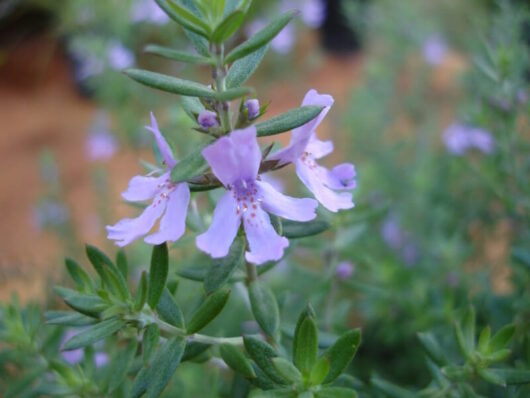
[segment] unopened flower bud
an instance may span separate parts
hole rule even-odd
[[[260,111],[260,105],[258,99],[250,99],[245,101],[245,107],[247,108],[248,112],[248,116],[249,120],[255,119],[259,115]]]
[[[345,261],[338,264],[336,270],[336,274],[339,279],[348,279],[353,275],[354,271],[354,265],[347,261]]]
[[[204,129],[214,128],[219,126],[217,115],[214,111],[204,110],[199,114],[198,118],[198,122],[200,126]]]

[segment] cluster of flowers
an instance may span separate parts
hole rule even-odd
[[[271,223],[269,213],[282,218],[302,222],[310,221],[316,217],[317,200],[307,198],[295,198],[284,195],[262,179],[259,173],[262,162],[262,153],[258,144],[256,128],[252,126],[233,131],[203,149],[202,154],[214,174],[226,191],[217,203],[209,229],[196,237],[196,247],[216,258],[225,257],[242,224],[248,243],[247,261],[257,264],[280,259],[289,243],[286,238],[278,234]],[[124,219],[112,226],[107,226],[108,238],[115,241],[118,246],[124,246],[141,237],[149,244],[158,244],[177,241],[185,233],[185,221],[190,198],[190,190],[187,182],[173,183],[170,177],[171,171],[177,163],[168,144],[160,132],[155,117],[151,113],[151,125],[147,128],[154,136],[167,168],[155,176],[136,176],[131,180],[127,189],[122,195],[125,200],[134,202],[154,199],[138,218]],[[333,98],[310,89],[301,105],[321,105],[323,109],[317,117],[306,124],[293,130],[290,145],[268,156],[265,160],[275,162],[279,166],[294,164],[299,178],[323,206],[333,212],[354,207],[351,191],[355,186],[356,169],[349,163],[339,164],[330,170],[320,165],[315,161],[333,152],[332,141],[322,141],[317,138],[315,131],[332,106]],[[203,128],[207,126],[216,127],[217,116],[214,112],[205,111],[199,117],[199,122]],[[251,120],[259,106],[256,99],[246,104]],[[148,234],[160,217],[160,226],[157,232]]]
[[[449,152],[455,155],[463,155],[469,151],[469,150],[476,149],[485,154],[489,154],[493,152],[495,147],[495,143],[494,139],[490,133],[484,130],[479,128],[458,123],[453,123],[443,132],[443,142]]]

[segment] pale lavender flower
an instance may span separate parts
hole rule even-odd
[[[277,34],[270,44],[271,48],[276,52],[280,54],[285,54],[289,53],[292,49],[294,45],[295,39],[295,31],[293,25],[289,24],[283,28],[281,32]],[[256,19],[247,25],[246,32],[247,37],[253,36],[262,29],[266,26],[266,22],[261,19]]]
[[[260,104],[258,99],[250,99],[245,101],[244,105],[246,108],[248,112],[248,116],[249,120],[255,119],[259,115],[260,111]]]
[[[109,361],[109,355],[104,352],[96,352],[93,359],[94,363],[97,368],[100,368],[106,365]]]
[[[447,150],[452,154],[461,156],[471,149],[477,149],[486,154],[493,152],[495,144],[493,137],[490,133],[482,129],[473,127],[458,123],[452,123],[444,132],[442,138]]]
[[[200,112],[200,113],[197,120],[200,126],[204,129],[214,128],[219,126],[219,123],[217,115],[215,112],[208,110],[204,110]]]
[[[113,226],[107,226],[108,238],[116,241],[117,246],[124,246],[145,235],[150,231],[158,219],[161,218],[159,231],[146,236],[144,241],[150,244],[160,244],[167,241],[174,242],[182,236],[185,230],[185,222],[190,196],[190,191],[187,183],[172,183],[170,175],[172,169],[177,163],[173,156],[171,149],[159,130],[158,125],[153,113],[151,113],[151,126],[145,126],[154,136],[167,169],[158,177],[146,176],[136,176],[131,179],[127,190],[121,194],[125,200],[135,202],[153,199],[152,203],[146,207],[139,217],[131,219],[123,219]]]
[[[356,172],[353,164],[347,163],[340,164],[329,170],[320,165],[315,161],[333,152],[333,143],[329,141],[321,141],[316,136],[315,129],[321,122],[328,112],[334,101],[330,95],[321,95],[315,90],[310,90],[306,95],[301,106],[312,105],[320,106],[324,108],[317,117],[306,124],[293,130],[290,144],[285,148],[271,155],[268,159],[275,160],[280,164],[294,163],[298,177],[314,195],[317,200],[330,211],[335,212],[342,209],[348,209],[354,206],[351,192],[335,192],[354,189],[356,185]]]
[[[347,261],[343,261],[338,264],[336,270],[336,274],[339,279],[348,279],[353,275],[355,267],[354,266],[351,262]]]
[[[133,6],[131,12],[131,18],[133,22],[148,22],[159,25],[163,25],[169,22],[169,18],[167,14],[152,0],[137,0]]]
[[[197,247],[215,258],[226,256],[242,222],[250,249],[246,254],[247,261],[257,264],[280,259],[289,243],[287,239],[277,234],[271,223],[268,213],[291,220],[300,221],[309,221],[315,217],[317,204],[313,199],[299,199],[286,196],[277,191],[269,184],[261,180],[258,174],[261,161],[261,153],[257,140],[256,128],[252,126],[245,129],[233,131],[229,136],[225,136],[203,150],[203,156],[211,167],[214,174],[226,188],[225,194],[220,198],[215,209],[212,222],[208,230],[196,238]]]
[[[98,115],[90,129],[90,131],[86,140],[86,152],[90,160],[108,160],[115,154],[118,149],[118,141],[109,130],[110,122],[108,115],[103,113]]]
[[[395,250],[401,248],[405,241],[405,235],[400,225],[397,220],[394,216],[390,216],[385,219],[382,225],[381,230],[381,235],[386,244],[391,248]]]
[[[423,52],[424,58],[427,63],[431,65],[438,65],[442,63],[447,53],[447,45],[445,41],[439,36],[433,35],[428,38],[425,42],[423,48]]]
[[[326,15],[326,3],[322,0],[303,0],[301,8],[301,17],[304,23],[311,28],[315,29],[321,27],[325,19]]]
[[[128,48],[123,45],[120,41],[116,40],[112,40],[109,44],[107,51],[107,54],[109,65],[112,69],[119,70],[127,68],[131,66],[135,63],[135,57],[133,52]]]
[[[80,332],[78,331],[68,330],[63,337],[61,341],[61,351],[61,355],[64,360],[71,365],[75,365],[79,363],[83,360],[84,356],[84,351],[82,348],[66,351],[62,351],[62,349],[65,343]]]

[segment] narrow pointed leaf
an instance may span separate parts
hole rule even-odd
[[[357,398],[357,393],[353,390],[347,388],[341,387],[325,387],[318,391],[316,397],[319,398]]]
[[[274,295],[270,289],[264,284],[259,281],[253,281],[250,285],[248,289],[252,312],[256,320],[262,329],[270,336],[274,337],[278,330],[280,321],[278,304]]]
[[[299,325],[298,329],[295,333],[296,343],[296,351],[293,351],[293,361],[300,371],[306,376],[308,376],[316,363],[318,352],[318,330],[314,318],[307,315]]]
[[[515,325],[509,324],[500,329],[491,339],[489,343],[489,348],[490,352],[497,351],[506,347],[512,338],[515,332]]]
[[[488,369],[478,369],[477,372],[480,377],[484,380],[490,383],[498,385],[504,387],[506,386],[506,382],[504,378],[500,374],[493,372],[492,372]]]
[[[124,279],[127,280],[128,274],[128,263],[126,255],[124,250],[120,249],[117,253],[116,258],[116,264]]]
[[[225,41],[236,32],[243,22],[245,17],[245,13],[240,10],[236,10],[228,15],[216,28],[212,34],[211,37],[212,42],[217,43],[222,43]]]
[[[208,169],[208,165],[202,155],[202,151],[205,146],[201,146],[189,154],[172,169],[171,174],[171,178],[173,182],[182,182],[197,176],[203,173]]]
[[[54,289],[58,295],[62,297],[66,304],[75,310],[89,316],[97,316],[97,314],[105,310],[109,305],[97,295],[82,294],[70,289],[59,287],[55,287]]]
[[[160,331],[158,325],[154,323],[151,323],[145,328],[142,340],[142,360],[145,367],[149,362],[151,356],[155,350],[157,348],[160,336]]]
[[[119,351],[115,358],[111,361],[111,368],[110,372],[111,376],[109,384],[109,392],[113,392],[119,388],[125,380],[127,376],[127,373],[135,356],[138,344],[136,340],[134,340],[129,342],[127,346],[123,349]]]
[[[330,367],[329,372],[324,382],[329,383],[336,379],[344,370],[352,360],[356,353],[361,341],[361,333],[359,329],[355,329],[347,332],[340,336],[337,341],[322,355],[329,359]]]
[[[228,64],[233,62],[238,59],[242,58],[264,46],[270,42],[292,19],[296,15],[297,11],[289,11],[281,16],[277,19],[269,24],[245,42],[235,48],[226,56],[225,61]]]
[[[165,242],[161,244],[153,246],[150,269],[149,276],[149,281],[147,299],[149,306],[154,309],[158,304],[166,283],[168,272],[168,250],[167,245]]]
[[[530,383],[530,369],[509,369],[511,368],[503,369],[505,368],[499,369],[491,368],[487,371],[496,375],[500,379],[504,380],[506,384],[510,385],[511,384],[525,384]]]
[[[86,316],[80,313],[75,312],[59,311],[47,311],[45,314],[46,323],[51,325],[74,326],[85,326],[93,324],[97,322],[94,318]]]
[[[140,311],[144,306],[146,302],[147,298],[147,288],[148,290],[147,276],[146,271],[142,271],[141,277],[138,286],[135,299],[135,307],[136,311]]]
[[[253,74],[261,62],[265,55],[267,51],[269,46],[267,45],[258,50],[234,62],[231,66],[227,74],[226,79],[226,84],[228,88],[232,88],[240,86],[247,81],[249,77]]]
[[[202,84],[150,71],[137,69],[126,69],[123,73],[141,84],[167,92],[181,95],[208,98],[214,98],[215,93],[212,89]]]
[[[181,328],[185,327],[184,317],[180,308],[175,301],[173,297],[167,288],[165,288],[157,305],[156,310],[160,317],[165,321],[176,327]]]
[[[146,398],[154,398],[159,396],[169,382],[180,361],[186,345],[184,337],[173,337],[166,342],[157,352],[152,362],[150,367],[143,368],[138,374],[134,382],[131,392],[132,398],[137,398],[144,394]]]
[[[469,307],[465,312],[463,316],[461,324],[465,347],[467,351],[471,353],[475,350],[475,312],[473,307]]]
[[[329,229],[330,225],[327,221],[320,219],[316,219],[308,222],[298,222],[287,220],[282,220],[282,228],[283,236],[289,239],[294,239],[306,237],[316,235],[321,233]]]
[[[214,98],[218,101],[232,101],[232,100],[246,96],[252,92],[252,89],[247,87],[238,87],[234,88],[231,88],[226,90],[222,92],[216,92],[214,96]]]
[[[226,289],[221,289],[208,296],[202,305],[197,310],[192,317],[187,326],[187,332],[190,334],[196,333],[203,328],[209,323],[221,312],[229,298],[230,290]]]
[[[317,117],[322,110],[320,106],[309,105],[293,109],[279,115],[275,116],[268,120],[256,124],[256,127],[258,136],[269,136],[291,130],[307,123]]]
[[[256,377],[256,374],[252,367],[250,362],[243,354],[239,349],[234,346],[230,344],[222,344],[220,347],[220,353],[221,357],[226,364],[232,369],[243,376],[243,377],[252,379]]]
[[[111,335],[123,328],[125,326],[125,322],[117,318],[111,318],[89,327],[82,332],[74,336],[64,344],[64,350],[72,350],[90,345]]]
[[[129,295],[128,286],[122,274],[110,259],[104,253],[94,246],[86,245],[86,253],[88,258],[104,282],[110,288],[115,292],[120,295],[122,299],[126,299]]]
[[[185,350],[181,361],[184,362],[184,361],[193,360],[199,356],[200,355],[206,352],[211,346],[212,345],[208,344],[197,342],[192,341],[192,342],[187,343],[186,348]]]
[[[214,65],[216,61],[210,57],[205,57],[201,55],[194,54],[157,45],[150,44],[145,47],[144,52],[158,56],[168,59],[181,62],[193,64]]]
[[[244,336],[244,345],[247,352],[257,365],[265,374],[269,378],[275,383],[282,384],[286,384],[284,379],[275,368],[272,363],[272,359],[278,357],[278,355],[274,349],[274,348],[264,341],[252,336]]]
[[[442,366],[447,365],[447,360],[444,353],[442,349],[435,338],[431,333],[418,333],[417,335],[420,343],[428,355],[437,365]]]
[[[245,248],[245,241],[243,237],[237,237],[234,241],[227,256],[223,258],[212,260],[212,265],[204,279],[204,287],[207,294],[210,294],[227,283],[234,272],[241,264],[244,258]]]
[[[86,272],[72,259],[66,258],[65,263],[67,270],[69,274],[76,284],[79,290],[83,290],[92,287],[92,282],[90,278]]]
[[[303,380],[302,374],[300,372],[291,362],[281,357],[277,357],[272,359],[273,365],[280,375],[287,381],[293,383],[301,383]]]
[[[330,363],[328,357],[322,356],[317,362],[313,368],[310,375],[310,380],[311,384],[315,386],[322,384],[329,372],[330,368]]]
[[[201,36],[208,38],[210,31],[209,26],[192,12],[179,4],[171,0],[155,0],[160,7],[165,11],[168,16],[184,28]]]
[[[481,332],[479,336],[478,345],[478,350],[483,353],[487,352],[491,335],[491,330],[490,326],[486,326]]]

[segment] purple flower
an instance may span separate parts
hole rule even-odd
[[[317,28],[321,27],[325,19],[326,15],[326,3],[322,0],[304,0],[301,9],[301,17],[304,23],[311,28]]]
[[[99,114],[96,118],[90,131],[86,141],[86,153],[91,160],[108,160],[114,155],[118,148],[118,143],[115,137],[109,130],[109,117],[105,114]]]
[[[127,218],[121,220],[113,226],[107,226],[108,238],[116,241],[117,246],[124,246],[145,235],[150,231],[158,219],[161,218],[159,231],[145,237],[144,241],[150,244],[160,244],[167,241],[174,242],[182,236],[185,230],[185,222],[190,196],[190,191],[187,183],[172,183],[170,176],[171,170],[177,163],[168,144],[159,130],[158,125],[153,113],[151,113],[151,126],[145,126],[154,136],[167,168],[159,177],[143,176],[136,176],[131,179],[127,190],[121,194],[125,200],[135,202],[153,199],[152,203],[146,207],[139,217],[131,219]]]
[[[348,279],[353,275],[354,271],[354,266],[351,262],[347,261],[343,261],[338,264],[336,270],[336,274],[339,279]]]
[[[207,110],[202,110],[198,116],[198,122],[200,126],[204,129],[214,128],[219,126],[217,115],[215,112]]]
[[[133,22],[150,22],[154,24],[163,25],[169,22],[169,18],[167,14],[152,0],[138,0],[133,6],[131,13],[131,18]]]
[[[348,209],[354,206],[351,192],[337,192],[335,191],[352,190],[356,185],[356,172],[353,164],[347,163],[340,164],[329,170],[320,165],[315,161],[333,152],[333,143],[329,141],[321,141],[316,136],[315,129],[321,122],[328,112],[334,101],[330,95],[321,95],[315,90],[309,90],[301,105],[313,105],[322,106],[323,110],[317,117],[306,124],[293,130],[290,145],[270,156],[270,160],[278,160],[280,164],[294,163],[298,177],[315,196],[318,201],[329,210],[333,212],[343,209]]]
[[[458,123],[452,123],[444,132],[442,138],[447,150],[452,154],[460,156],[464,154],[471,149],[477,149],[486,154],[493,152],[495,144],[494,140],[490,133],[482,129],[473,127]]]
[[[112,69],[119,70],[127,68],[131,66],[135,63],[135,57],[133,52],[117,40],[111,41],[107,50],[107,55],[109,64]]]
[[[73,350],[67,351],[61,351],[61,355],[66,362],[72,365],[77,364],[83,360],[84,356],[84,350],[81,348]],[[61,350],[65,343],[80,332],[78,331],[68,330],[63,337],[61,341]]]
[[[268,212],[289,220],[308,221],[315,217],[317,204],[314,200],[288,197],[278,192],[269,184],[261,180],[258,174],[261,161],[261,152],[256,137],[256,128],[252,126],[245,129],[233,131],[229,136],[225,136],[203,150],[203,156],[211,167],[212,171],[225,187],[226,191],[217,204],[210,227],[206,232],[197,237],[196,242],[198,248],[216,258],[226,256],[241,224],[243,224],[250,250],[246,254],[247,261],[258,264],[273,260],[279,260],[283,255],[283,251],[289,244],[287,239],[277,234],[271,223]]]
[[[98,368],[105,366],[109,361],[109,355],[103,352],[96,352],[93,359],[95,366]]]
[[[248,113],[248,119],[250,120],[254,119],[259,116],[260,110],[260,104],[258,99],[250,99],[245,101],[244,105],[247,109]]]
[[[392,249],[396,250],[402,247],[405,241],[405,235],[397,219],[393,216],[388,216],[385,220],[382,225],[381,230],[381,235],[386,244]]]
[[[446,55],[447,51],[447,45],[445,41],[440,37],[435,35],[429,37],[425,42],[423,48],[423,52],[424,58],[427,63],[431,65],[438,65],[442,63]]]

